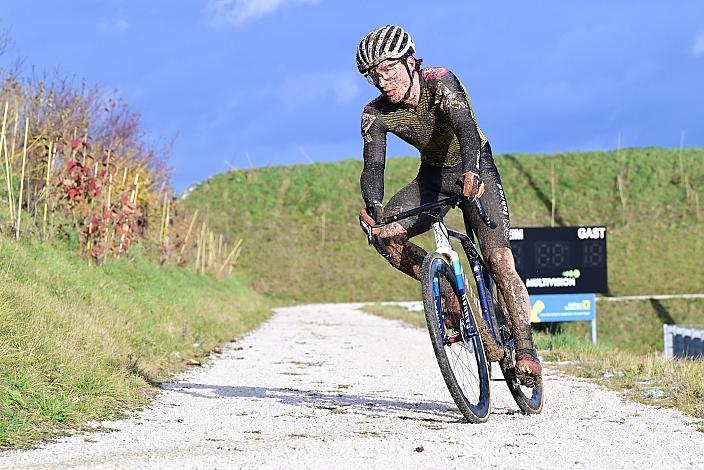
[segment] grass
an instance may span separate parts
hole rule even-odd
[[[369,247],[358,226],[357,215],[362,203],[359,188],[360,160],[345,161],[225,172],[200,183],[183,202],[184,206],[201,211],[215,230],[244,237],[239,266],[252,276],[255,288],[291,302],[420,300],[418,283],[400,274]],[[697,220],[693,203],[685,194],[679,163],[679,149],[641,148],[610,152],[564,153],[552,155],[497,155],[495,159],[507,191],[513,226],[549,226],[551,222],[551,170],[555,167],[556,221],[557,225],[605,224],[608,228],[609,284],[612,295],[704,292],[704,265],[694,253],[704,253],[704,220]],[[667,321],[704,323],[704,300],[656,302],[640,301],[599,304],[599,331],[602,342],[643,353],[662,349],[662,323]],[[417,158],[388,158],[385,173],[386,200],[415,176],[419,163]],[[704,189],[704,149],[683,149],[682,157],[692,191]],[[427,248],[432,246],[432,235],[426,234],[416,239]],[[447,218],[449,226],[462,227],[457,213]],[[623,207],[617,181],[619,174],[625,202]]]
[[[0,241],[0,447],[24,447],[71,429],[86,427],[90,421],[117,418],[126,410],[145,404],[156,390],[153,385],[184,369],[188,359],[200,359],[218,344],[232,339],[253,328],[268,315],[270,301],[250,290],[241,275],[220,279],[179,268],[164,268],[148,262],[137,252],[132,260],[113,260],[97,267],[80,257],[42,243],[17,243],[3,237]]]
[[[570,331],[561,331],[555,334],[540,332],[535,335],[536,346],[544,360],[563,371],[581,377],[592,379],[612,389],[622,391],[630,398],[640,402],[658,406],[676,408],[701,420],[700,430],[704,431],[704,361],[686,360],[667,360],[655,353],[639,353],[621,349],[601,343],[593,345],[586,335],[580,335]],[[363,311],[391,319],[398,320],[410,326],[423,329],[427,328],[423,311],[409,311],[403,307],[392,305],[368,304],[363,307]]]
[[[612,347],[633,352],[639,354],[658,353],[663,351],[663,324],[699,324],[704,325],[704,299],[635,300],[619,301],[612,302],[600,299],[597,303],[597,331],[599,343]],[[587,322],[572,322],[562,324],[562,328],[566,331],[581,337],[589,337],[591,325]]]
[[[584,338],[567,332],[553,335],[540,332],[536,337],[536,344],[546,361],[567,361],[571,363],[560,367],[565,371],[571,374],[594,380],[610,388],[624,392],[628,397],[640,402],[663,407],[673,407],[701,420],[699,430],[704,431],[704,360],[668,360],[655,353],[640,354],[604,345],[593,345]]]
[[[387,305],[376,303],[363,305],[363,311],[385,318],[399,321],[410,326],[423,329],[427,327],[425,316],[423,311],[409,310],[403,307],[392,305]]]

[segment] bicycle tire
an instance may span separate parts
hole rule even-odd
[[[471,423],[482,423],[487,420],[491,411],[490,385],[488,367],[484,349],[471,308],[461,324],[462,341],[448,344],[444,335],[445,323],[439,284],[443,282],[450,286],[456,297],[460,299],[457,283],[454,272],[443,254],[435,252],[427,255],[423,260],[421,281],[425,314],[431,341],[443,378],[453,399],[463,416]]]
[[[516,377],[515,368],[515,345],[514,340],[507,325],[506,320],[498,300],[494,281],[487,275],[485,278],[485,288],[487,292],[487,297],[489,301],[489,311],[493,322],[502,332],[502,341],[504,344],[504,358],[499,361],[502,374],[513,397],[520,410],[525,414],[539,414],[542,410],[544,402],[544,398],[542,378],[538,379],[533,387],[523,386]],[[530,389],[530,396],[526,395]]]
[[[544,397],[542,377],[539,377],[533,387],[529,387],[522,385],[516,377],[515,370],[515,351],[513,347],[508,347],[506,357],[499,362],[504,378],[513,397],[520,410],[525,414],[539,414],[542,410],[544,402]],[[527,392],[528,390],[531,390],[529,398]]]

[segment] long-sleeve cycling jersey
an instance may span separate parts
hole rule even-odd
[[[444,68],[428,67],[420,71],[420,99],[417,107],[408,107],[401,104],[391,104],[381,95],[365,107],[362,115],[361,130],[364,143],[364,167],[361,177],[362,196],[367,205],[384,200],[384,172],[386,153],[386,133],[391,132],[418,149],[423,163],[442,168],[453,167],[461,163],[463,172],[470,171],[478,173],[482,145],[487,144],[487,139],[477,124],[469,97],[463,85],[452,72]]]

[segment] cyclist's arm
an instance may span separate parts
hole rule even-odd
[[[384,191],[384,177],[386,146],[386,135],[387,129],[381,117],[376,110],[368,106],[364,111],[362,115],[361,131],[364,142],[363,159],[364,157],[364,167],[361,176],[360,181],[362,196],[367,207],[383,201]]]
[[[477,124],[474,118],[469,100],[461,83],[453,73],[449,72],[438,80],[436,95],[442,109],[447,115],[454,131],[459,141],[464,173],[470,171],[478,174],[482,141]]]

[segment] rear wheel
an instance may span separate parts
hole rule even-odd
[[[422,284],[425,313],[431,340],[442,375],[454,401],[467,420],[473,423],[484,422],[488,419],[491,407],[489,376],[485,353],[472,312],[468,311],[466,316],[456,311],[461,301],[455,274],[443,255],[436,253],[430,253],[425,257],[422,268]],[[452,302],[451,292],[460,302]]]
[[[503,359],[499,363],[502,373],[511,393],[519,408],[525,414],[536,414],[541,412],[544,399],[542,378],[539,378],[529,385],[524,384],[516,377],[515,360],[515,341],[509,329],[504,315],[498,301],[498,293],[492,278],[485,273],[485,283],[490,313],[494,325],[498,327],[505,353]]]
[[[525,414],[539,414],[542,410],[544,398],[542,377],[538,377],[532,384],[528,385],[522,384],[520,380],[516,377],[515,360],[515,349],[512,337],[509,341],[509,345],[506,349],[506,355],[499,363],[503,374],[512,395],[520,409]]]

